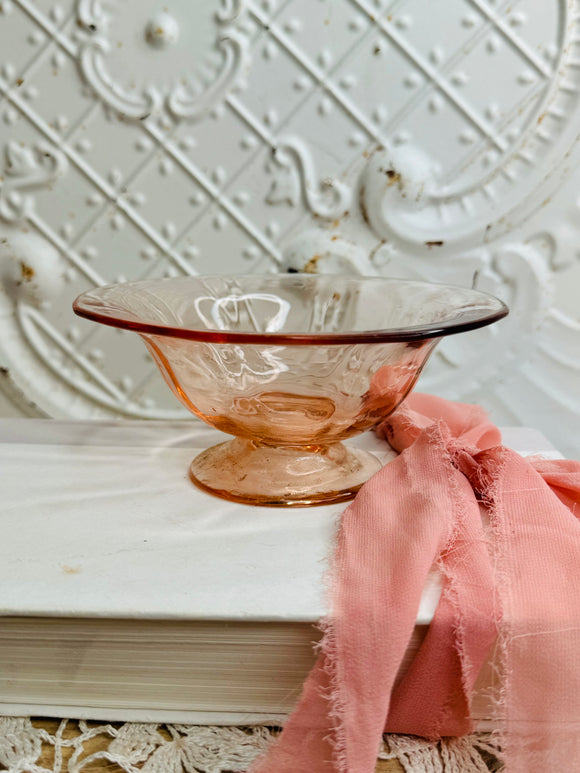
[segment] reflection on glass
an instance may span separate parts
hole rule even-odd
[[[487,325],[504,317],[508,309],[496,298],[473,290],[401,280],[299,275],[189,277],[165,280],[148,280],[102,288],[83,294],[74,304],[76,313],[105,324],[135,330],[143,338],[171,389],[187,408],[210,425],[235,436],[233,440],[207,450],[191,462],[190,475],[196,484],[220,496],[247,503],[270,505],[308,505],[349,499],[379,467],[379,461],[369,453],[342,445],[343,440],[374,427],[395,410],[413,386],[440,337]]]

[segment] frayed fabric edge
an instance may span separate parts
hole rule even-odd
[[[328,716],[332,723],[332,732],[327,738],[332,750],[338,773],[348,773],[347,745],[346,736],[342,720],[345,712],[345,705],[339,689],[340,680],[337,672],[338,658],[335,632],[332,618],[327,618],[318,625],[323,634],[323,638],[320,643],[319,648],[324,659],[323,669],[327,676],[329,681],[327,692],[322,696],[329,702]]]
[[[506,568],[505,556],[507,548],[507,540],[505,532],[505,524],[498,504],[501,500],[501,486],[509,452],[503,445],[489,450],[495,455],[495,461],[491,468],[491,480],[486,481],[486,504],[488,508],[489,524],[493,538],[490,543],[492,547],[492,562],[494,569],[494,619],[499,621],[503,620],[510,589],[509,575]],[[492,666],[498,678],[495,693],[489,696],[492,710],[490,742],[498,751],[498,757],[503,763],[506,737],[506,723],[508,686],[507,663],[507,651],[508,643],[503,626],[498,626],[496,643],[490,656],[492,661]]]
[[[337,768],[337,773],[349,773],[348,765],[346,732],[342,721],[346,710],[345,703],[340,693],[340,680],[338,674],[338,650],[335,631],[333,602],[335,596],[338,546],[350,504],[341,515],[329,546],[326,558],[326,569],[323,575],[323,593],[326,603],[326,607],[329,611],[327,616],[320,620],[317,626],[323,636],[314,648],[324,659],[323,670],[327,677],[329,682],[327,690],[323,692],[323,697],[328,703],[328,716],[332,724],[331,732],[326,738],[332,750],[333,760]]]

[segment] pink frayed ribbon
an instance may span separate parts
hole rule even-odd
[[[342,516],[332,567],[332,615],[321,624],[324,632],[318,660],[306,681],[299,704],[287,722],[279,740],[252,767],[250,773],[373,773],[384,732],[406,733],[431,738],[464,734],[472,730],[469,708],[478,674],[490,652],[502,680],[494,716],[508,773],[536,770],[580,771],[580,547],[580,462],[525,459],[501,445],[500,433],[480,408],[416,394],[380,428],[393,447],[402,453],[367,482]],[[396,678],[414,629],[422,588],[434,563],[444,578],[442,595],[428,633],[403,681],[396,685]],[[490,523],[484,532],[479,503],[485,503]]]

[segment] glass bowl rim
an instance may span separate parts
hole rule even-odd
[[[388,284],[403,284],[467,292],[487,302],[494,301],[497,308],[485,310],[477,317],[470,316],[462,321],[458,319],[420,325],[350,332],[293,333],[230,331],[214,329],[198,329],[158,324],[121,316],[108,315],[82,305],[88,296],[105,292],[112,289],[150,283],[150,279],[104,285],[82,293],[73,301],[73,311],[79,316],[106,325],[147,335],[163,336],[217,344],[325,345],[406,342],[433,339],[477,329],[499,321],[509,314],[509,309],[505,303],[490,293],[457,285],[391,277],[357,276],[325,274],[303,274],[295,272],[286,274],[242,274],[196,275],[178,277],[182,280],[241,279],[264,277],[273,278],[287,278],[309,277],[313,280],[324,277],[326,281],[333,276],[358,283],[377,282]],[[152,280],[161,283],[175,281],[176,277]]]

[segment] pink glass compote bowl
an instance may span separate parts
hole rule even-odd
[[[376,426],[392,413],[409,393],[440,337],[485,326],[507,315],[507,307],[495,297],[470,289],[384,278],[355,278],[337,275],[284,274],[278,275],[211,276],[139,281],[98,288],[82,295],[74,302],[75,313],[101,323],[138,332],[147,345],[171,390],[195,416],[236,438],[203,451],[192,462],[189,475],[197,485],[221,497],[250,504],[275,506],[310,505],[348,500],[381,465],[375,456],[360,449],[344,445],[342,441]]]

